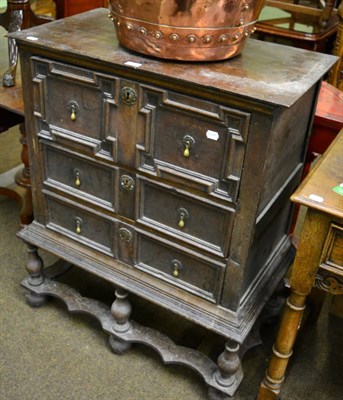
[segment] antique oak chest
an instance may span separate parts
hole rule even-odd
[[[140,56],[119,46],[105,8],[92,11],[14,34],[20,49],[26,120],[32,177],[35,221],[18,234],[29,245],[28,276],[22,283],[29,291],[28,300],[31,305],[41,305],[48,294],[62,298],[70,309],[84,311],[96,316],[110,336],[110,345],[116,353],[123,353],[132,342],[142,342],[155,348],[165,361],[188,365],[200,373],[208,385],[211,399],[226,398],[234,393],[243,377],[238,352],[258,316],[291,262],[293,254],[288,232],[292,208],[289,199],[300,179],[307,143],[322,77],[336,60],[332,56],[251,40],[241,55],[229,61],[213,63],[173,63]],[[217,363],[199,352],[179,347],[157,331],[141,326],[130,319],[131,307],[128,297],[129,291],[225,337],[227,344]],[[51,279],[45,271],[36,248],[41,248],[110,282],[116,287],[116,298],[111,309],[97,302],[82,298],[72,289]]]

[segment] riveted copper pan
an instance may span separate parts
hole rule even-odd
[[[265,0],[149,0],[110,0],[109,17],[113,20],[119,41],[124,46],[138,52],[162,58],[189,61],[221,60],[235,56],[241,52],[247,39],[254,30],[254,25]]]

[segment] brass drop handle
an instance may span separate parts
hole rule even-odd
[[[185,148],[183,154],[184,157],[187,158],[190,156],[190,144],[188,141],[185,145]]]
[[[80,171],[78,170],[73,171],[75,172],[75,186],[79,187],[81,186]]]
[[[195,144],[195,140],[189,135],[185,135],[183,139],[184,148],[183,155],[185,158],[189,158],[190,154],[190,151],[191,147]]]
[[[72,107],[71,112],[70,120],[71,119],[73,121],[77,120],[76,119],[76,111],[74,107]]]
[[[178,278],[183,267],[181,262],[178,260],[175,259],[171,261],[172,267],[172,275],[176,278]]]
[[[185,220],[185,216],[186,215],[182,214],[181,213],[180,218],[178,225],[181,229],[182,228],[185,226],[185,222],[184,218]]]
[[[183,208],[180,208],[177,210],[179,219],[178,224],[179,228],[184,228],[186,223],[186,219],[190,218],[189,217],[189,214],[187,210]]]
[[[67,105],[66,107],[67,109],[70,113],[70,117],[71,121],[75,121],[76,119],[76,113],[78,112],[79,108],[79,107],[76,101],[70,101]]]
[[[77,234],[81,234],[82,230],[82,228],[81,230],[82,222],[81,218],[77,217],[75,219],[76,227],[75,231]]]
[[[173,276],[177,278],[178,276],[179,278],[179,270],[177,264],[175,264],[173,272]]]

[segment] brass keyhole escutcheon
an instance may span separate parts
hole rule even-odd
[[[129,191],[133,191],[135,187],[135,183],[133,179],[133,178],[127,175],[122,175],[121,180],[121,185],[125,190]]]
[[[75,222],[76,226],[75,231],[77,234],[81,234],[82,230],[81,228],[82,226],[82,219],[78,217],[75,217]]]
[[[76,170],[74,171],[75,175],[75,186],[80,187],[81,185],[80,171],[78,170]]]
[[[119,231],[119,236],[121,240],[128,243],[131,242],[132,238],[132,234],[128,229],[124,228],[120,228]]]
[[[129,105],[133,105],[136,101],[137,97],[135,90],[129,87],[124,87],[121,92],[121,97],[125,104]]]
[[[70,101],[67,105],[67,109],[70,113],[70,119],[73,121],[77,120],[76,119],[76,114],[79,110],[79,107],[76,101]]]
[[[183,155],[185,158],[189,158],[190,156],[190,151],[191,147],[195,144],[195,140],[189,135],[187,135],[183,137],[183,141],[184,147]]]
[[[181,229],[185,227],[186,221],[189,217],[189,214],[187,210],[183,208],[179,208],[177,211],[178,215],[178,225]]]
[[[182,269],[183,269],[182,263],[179,260],[175,259],[171,261],[172,271],[172,275],[176,278],[178,278]]]

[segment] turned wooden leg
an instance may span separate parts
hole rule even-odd
[[[232,341],[226,341],[224,352],[220,354],[217,361],[218,369],[215,374],[215,379],[219,385],[223,386],[223,388],[227,388],[233,386],[237,384],[237,374],[241,369],[241,362],[238,353],[240,346],[236,342]],[[210,400],[228,400],[233,398],[213,388],[209,388],[208,392]],[[239,374],[241,380],[242,373]]]
[[[287,300],[275,343],[273,347],[273,351],[265,377],[262,382],[259,391],[258,400],[275,400],[279,398],[279,394],[283,383],[288,362],[291,356],[294,343],[297,335],[305,305],[306,297],[310,292],[315,280],[317,270],[319,266],[320,256],[322,248],[321,244],[323,243],[329,228],[329,221],[326,216],[314,210],[309,209],[305,219],[294,264],[292,270],[292,274],[290,283],[291,289],[291,294]]]
[[[266,375],[261,385],[258,400],[271,400],[277,399],[281,389],[289,359],[291,357],[293,347],[301,320],[302,315],[305,308],[305,304],[306,296],[300,295],[292,291],[290,296],[287,300],[282,320],[279,328],[279,332],[275,343],[272,349],[273,353],[271,357]]]
[[[36,16],[31,9],[29,0],[7,0],[7,10],[2,14],[0,14],[0,25],[5,28],[9,32],[15,32],[51,21],[53,19],[46,17]],[[15,85],[16,72],[18,61],[18,50],[15,39],[8,39],[9,61],[9,69],[3,74],[3,87],[10,87]]]
[[[130,303],[127,298],[128,292],[123,289],[119,288],[115,290],[116,299],[112,305],[111,309],[111,313],[114,319],[113,332],[124,333],[131,329],[131,324],[129,320],[131,313],[132,308]],[[114,353],[118,354],[122,354],[129,350],[132,344],[117,338],[114,334],[109,337],[109,342],[112,349]]]
[[[15,181],[19,187],[23,188],[22,203],[22,207],[20,213],[20,223],[22,227],[31,223],[33,219],[33,207],[32,203],[31,182],[29,162],[27,142],[25,123],[22,123],[19,125],[20,135],[21,133],[20,142],[22,145],[21,160],[24,165],[23,169],[16,174]]]
[[[28,256],[27,260],[26,269],[29,275],[28,282],[30,286],[35,287],[41,285],[44,281],[43,268],[44,266],[43,261],[39,255],[37,247],[32,245],[28,244]],[[38,307],[42,305],[46,302],[46,296],[44,295],[37,294],[31,291],[30,290],[26,297],[28,304],[33,307]]]

